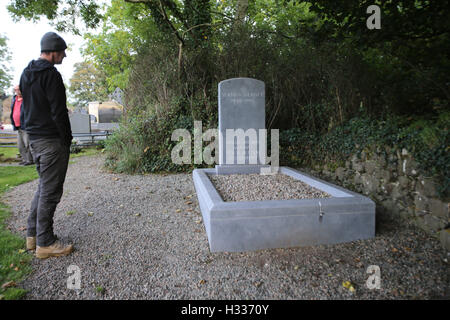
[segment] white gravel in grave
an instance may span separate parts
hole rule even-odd
[[[219,175],[213,174],[207,175],[224,201],[253,201],[276,200],[303,199],[332,197],[329,194],[313,187],[301,181],[295,179],[285,174],[280,173],[272,175],[248,174],[241,174]]]

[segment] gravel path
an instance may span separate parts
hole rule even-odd
[[[131,176],[104,172],[101,168],[103,161],[101,156],[77,158],[69,165],[64,194],[55,214],[55,233],[65,241],[73,241],[76,251],[69,256],[44,260],[32,259],[33,273],[19,285],[29,291],[25,299],[410,299],[449,298],[449,281],[448,254],[440,247],[439,242],[414,227],[377,219],[377,233],[374,239],[335,245],[265,250],[241,253],[210,253],[196,197],[191,174]],[[25,236],[26,218],[37,180],[14,188],[1,199],[10,205],[13,212],[9,224],[13,232]],[[81,290],[67,290],[67,270],[70,265],[79,266],[81,273]],[[370,275],[366,272],[369,265],[378,265],[381,271],[381,289],[368,289],[365,284]],[[353,285],[354,293],[342,285],[347,280]]]

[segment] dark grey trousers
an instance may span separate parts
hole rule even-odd
[[[56,207],[60,200],[63,193],[63,185],[65,180],[69,159],[70,147],[63,145],[60,139],[39,139],[30,141],[30,147],[39,177],[39,185],[31,204],[30,213],[28,219],[27,236],[32,237],[36,236],[37,245],[43,247],[51,245],[55,242],[56,238],[53,232],[53,218]]]
[[[34,161],[33,160],[29,146],[29,140],[28,135],[25,130],[19,129],[18,131],[18,135],[17,140],[19,152],[21,156],[23,162],[27,163],[31,163]]]

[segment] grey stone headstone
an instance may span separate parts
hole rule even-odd
[[[261,164],[258,153],[259,147],[259,129],[265,129],[265,85],[263,81],[247,78],[234,78],[220,82],[218,88],[219,120],[219,164],[218,169],[231,166],[259,165]],[[238,143],[238,139],[231,140],[227,133],[237,133],[236,129],[241,129],[246,134],[245,143]],[[250,132],[256,133],[256,138],[250,143]],[[244,160],[238,158],[238,152],[245,152]],[[228,153],[234,153],[234,157],[230,158],[231,154],[227,157]],[[256,149],[256,155],[253,153]]]
[[[70,123],[71,125],[72,133],[89,133],[91,132],[91,128],[90,117],[88,114],[74,113],[69,116]]]

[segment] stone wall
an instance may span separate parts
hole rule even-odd
[[[404,149],[400,150],[388,148],[374,148],[370,150],[366,150],[354,155],[344,163],[334,164],[317,165],[309,173],[369,197],[376,202],[377,214],[386,214],[409,220],[429,233],[441,239],[441,244],[450,251],[450,233],[449,224],[450,220],[449,209],[450,204],[447,199],[440,198],[436,188],[436,182],[432,179],[425,176],[420,171],[416,162],[408,150]]]

